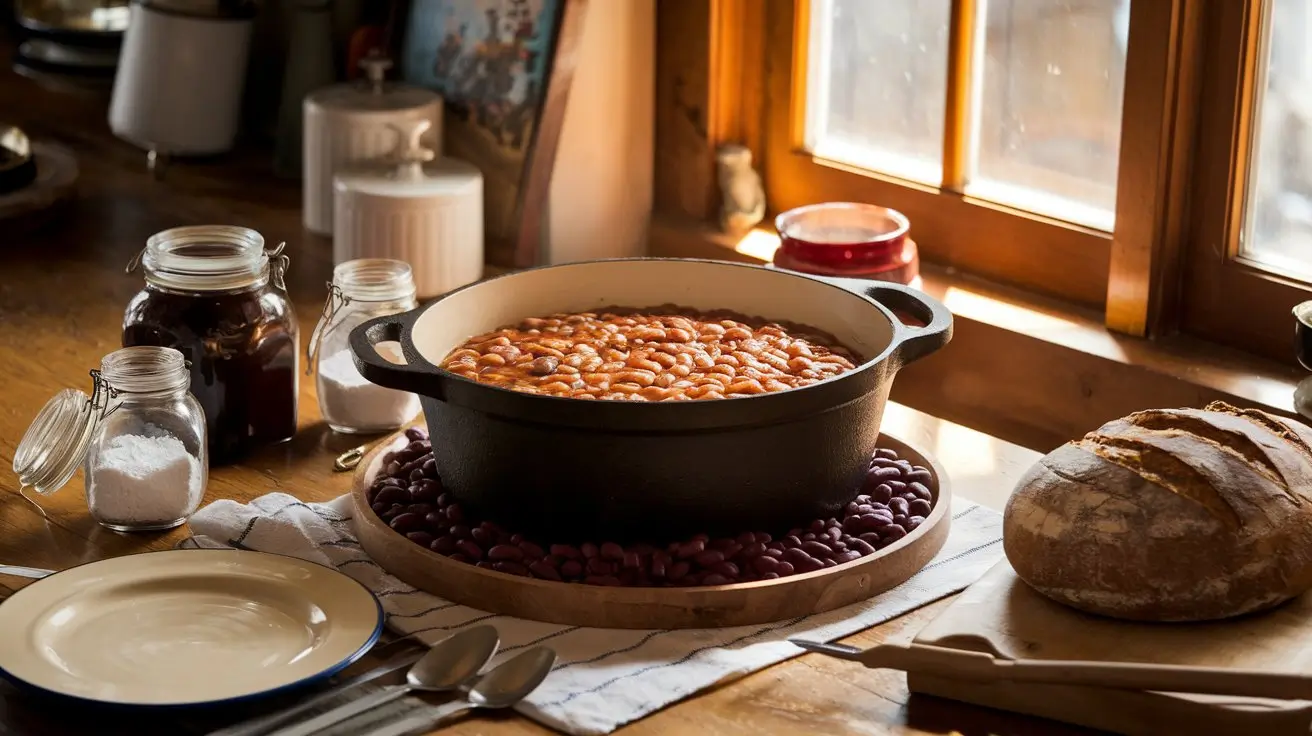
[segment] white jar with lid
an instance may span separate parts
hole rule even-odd
[[[420,403],[417,395],[376,385],[366,380],[356,367],[348,342],[350,331],[369,319],[408,311],[416,307],[415,286],[409,265],[401,261],[386,259],[355,259],[335,266],[323,313],[310,339],[307,357],[317,376],[316,385],[321,414],[332,429],[344,433],[380,433],[394,430],[407,424],[420,413]],[[377,349],[393,362],[404,363],[397,343],[380,343]]]
[[[393,124],[400,145],[388,161],[345,168],[335,177],[335,219],[334,262],[341,263],[358,258],[390,258],[405,261],[411,266],[419,298],[430,298],[481,279],[484,267],[484,186],[482,172],[467,162],[450,157],[435,158],[435,152],[420,144],[428,122],[422,120]]]
[[[92,396],[75,389],[65,389],[48,401],[20,441],[12,464],[22,486],[47,496],[65,485],[80,465],[84,468],[86,497],[90,514],[99,524],[117,531],[133,532],[168,529],[184,523],[200,504],[207,484],[208,466],[205,413],[190,391],[191,373],[180,351],[169,348],[144,346],[119,349],[103,357],[100,370],[91,372],[95,382]]]
[[[329,86],[306,95],[303,105],[304,122],[303,155],[303,206],[305,228],[322,235],[333,235],[333,176],[342,165],[375,160],[393,151],[397,145],[396,134],[389,124],[418,120],[427,120],[431,129],[430,146],[440,152],[441,145],[442,98],[432,91],[414,86],[384,81],[386,71],[392,66],[390,60],[372,54],[359,62],[367,77],[362,83],[351,83]]]

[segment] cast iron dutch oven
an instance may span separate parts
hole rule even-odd
[[[549,541],[613,539],[661,542],[696,532],[735,534],[747,530],[783,531],[814,518],[829,518],[852,498],[875,451],[882,415],[894,376],[901,367],[939,349],[951,339],[952,316],[943,305],[916,290],[891,283],[809,276],[763,267],[714,261],[674,259],[617,259],[535,268],[471,284],[412,311],[365,322],[352,331],[349,342],[363,376],[376,384],[420,395],[443,488],[475,514]],[[436,367],[444,357],[470,337],[534,316],[591,311],[604,306],[644,307],[664,304],[707,310],[722,309],[821,328],[865,359],[855,370],[806,387],[781,392],[720,400],[668,402],[589,401],[522,393],[466,379]],[[381,358],[374,345],[399,340],[407,365],[398,365]],[[888,308],[913,314],[925,327],[905,327]]]

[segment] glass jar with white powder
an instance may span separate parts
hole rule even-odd
[[[90,514],[100,524],[116,531],[132,532],[168,529],[183,524],[199,505],[206,489],[208,470],[205,412],[190,391],[191,373],[182,353],[172,348],[145,346],[120,349],[103,357],[99,371],[92,371],[94,386],[92,395],[66,388],[49,401],[26,432],[15,454],[14,469],[24,487],[47,495],[64,486],[80,465],[84,468],[86,496]]]
[[[308,349],[308,363],[315,371],[319,406],[325,420],[333,430],[344,433],[379,433],[394,430],[412,421],[421,410],[417,395],[378,386],[365,379],[356,367],[348,343],[349,334],[354,327],[372,318],[408,311],[416,307],[416,289],[410,265],[398,260],[365,258],[346,261],[335,267],[323,314],[311,337]],[[398,363],[403,363],[399,344],[383,342],[376,346],[383,357]]]

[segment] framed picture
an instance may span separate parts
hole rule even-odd
[[[546,250],[546,212],[548,191],[587,0],[411,0],[399,52],[401,75],[406,81],[433,89],[443,96],[447,108],[444,129],[444,154],[464,159],[483,171],[485,186],[485,232],[487,260],[494,265],[520,267],[539,265]]]

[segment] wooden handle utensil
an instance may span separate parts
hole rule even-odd
[[[1312,677],[1299,674],[1191,666],[1083,661],[1004,659],[987,654],[919,644],[883,644],[864,650],[838,644],[830,644],[791,639],[792,643],[809,651],[859,662],[869,667],[979,681],[1004,681],[1141,690],[1296,700],[1312,700]]]

